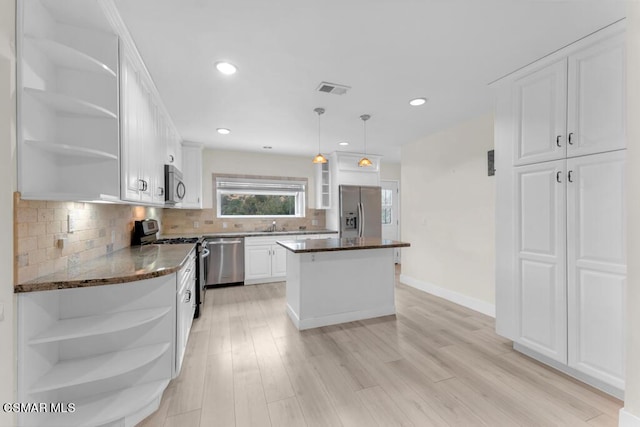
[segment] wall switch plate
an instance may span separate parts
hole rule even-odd
[[[228,224],[227,222],[223,222],[222,224],[222,228],[224,229],[228,228]]]
[[[76,224],[76,219],[73,214],[68,214],[67,217],[67,221],[68,225],[67,232],[70,233],[74,233],[76,229],[77,225]]]
[[[198,221],[194,221],[193,224],[193,228],[199,228],[199,223]]]

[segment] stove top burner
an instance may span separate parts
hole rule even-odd
[[[169,238],[159,239],[152,242],[150,243],[155,244],[191,244],[195,243],[199,240],[197,237],[187,238],[183,237],[180,237],[176,238]]]

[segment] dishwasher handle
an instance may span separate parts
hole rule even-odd
[[[226,240],[228,241],[207,241],[207,246],[212,245],[217,245],[236,244],[241,244],[244,242],[241,240],[234,240],[230,241]]]

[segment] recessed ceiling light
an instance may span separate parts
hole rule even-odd
[[[350,144],[347,142],[339,142],[338,144],[341,146],[347,146]]]
[[[424,98],[416,98],[411,100],[410,99],[409,104],[412,106],[420,106],[426,103],[428,99]]]
[[[263,146],[262,148],[268,150],[270,150],[274,147],[270,146]]]
[[[226,135],[230,134],[232,132],[229,129],[225,128],[217,128],[217,131],[219,134]]]
[[[226,75],[231,75],[237,72],[237,67],[234,65],[230,63],[226,62],[217,62],[216,64],[216,68],[222,73]]]

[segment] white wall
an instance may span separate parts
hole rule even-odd
[[[627,312],[626,368],[625,401],[624,409],[621,413],[620,426],[640,426],[640,269],[640,265],[637,261],[640,256],[640,199],[638,195],[640,191],[640,123],[638,119],[640,112],[640,2],[630,2],[628,7],[627,38],[628,43],[627,50],[627,100],[628,104],[627,119],[627,169],[628,173],[627,200],[628,259]]]
[[[11,0],[0,0],[0,235],[4,238],[0,239],[0,304],[4,309],[4,320],[0,320],[0,403],[15,402],[15,336],[13,280],[13,229],[12,194],[15,188],[15,76],[14,72],[15,68],[15,2]],[[14,420],[12,414],[0,410],[0,426],[14,425]]]
[[[495,206],[495,179],[487,175],[487,151],[493,149],[493,114],[489,113],[429,136],[402,147],[401,178],[401,208],[402,240],[410,243],[411,247],[402,251],[402,270],[401,281],[453,300],[482,312],[493,315],[495,304],[495,276],[494,272],[495,246],[494,230]]]
[[[385,163],[384,160],[381,164],[380,174],[381,180],[401,181],[401,163]]]
[[[272,176],[305,177],[309,179],[309,188],[307,194],[309,207],[315,208],[314,189],[314,169],[311,157],[292,156],[272,154],[255,153],[240,151],[228,151],[208,149],[203,149],[203,208],[213,208],[213,194],[212,173],[221,173]]]

